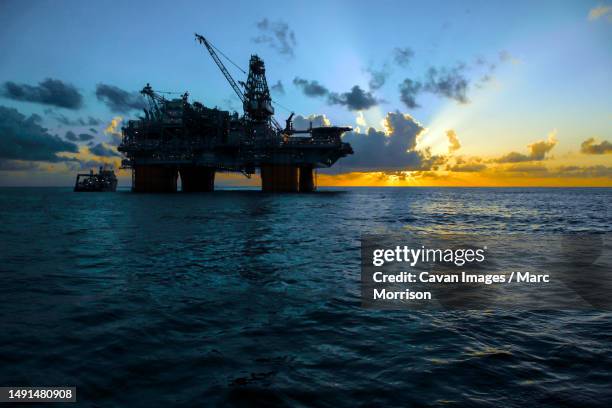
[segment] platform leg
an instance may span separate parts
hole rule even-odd
[[[144,165],[142,166],[135,166],[133,174],[133,184],[132,189],[135,192],[150,193],[160,193],[177,192],[177,183],[178,173],[176,167],[156,166]]]
[[[271,165],[263,165],[261,168],[262,191],[267,192],[295,192],[299,191],[298,168],[297,166],[278,164]]]
[[[312,192],[315,190],[314,175],[313,166],[300,166],[299,171],[299,192]]]
[[[214,191],[215,169],[210,167],[192,166],[183,166],[179,170],[182,186],[182,192],[209,192]]]

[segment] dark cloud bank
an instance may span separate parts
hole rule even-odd
[[[65,135],[65,139],[66,139],[73,142],[83,141],[89,141],[95,138],[94,137],[94,136],[89,134],[83,133],[82,133],[78,135],[71,131],[67,131]]]
[[[127,113],[133,110],[140,110],[146,107],[144,99],[139,92],[129,92],[115,86],[101,83],[96,86],[96,95],[97,99],[105,103],[112,112],[121,113]]]
[[[98,156],[107,157],[119,157],[120,155],[118,152],[113,149],[106,146],[100,143],[99,143],[94,146],[90,148],[90,152]]]
[[[364,133],[354,131],[345,133],[343,141],[350,143],[354,150],[354,154],[342,159],[338,166],[327,170],[332,173],[344,172],[377,171],[391,172],[398,171],[419,171],[434,170],[444,163],[446,158],[442,156],[431,155],[430,150],[416,150],[417,140],[425,128],[409,115],[398,111],[388,113],[385,119],[387,133],[370,128]],[[323,115],[314,115],[304,118],[298,115],[295,120],[296,128],[307,128],[310,121],[316,126],[330,125]]]
[[[58,136],[49,134],[46,128],[40,125],[41,117],[35,114],[27,117],[16,110],[17,109],[0,106],[0,160],[14,160],[43,161],[52,162],[65,161],[68,159],[57,156],[58,153],[63,152],[78,153],[78,146],[72,142],[64,140]]]
[[[93,144],[93,136],[86,133],[76,134],[71,131],[66,132],[65,140],[56,135],[50,134],[47,129],[41,126],[41,117],[35,114],[28,116],[24,115],[14,108],[0,106],[0,171],[33,171],[40,170],[40,162],[63,163],[67,165],[69,169],[76,170],[94,167],[105,164],[94,160],[85,162],[79,159],[59,156],[60,153],[79,153],[78,145],[73,142],[89,142],[91,152],[97,156],[108,157],[116,157],[120,156],[115,150],[102,144]]]
[[[333,105],[334,104],[345,106],[350,110],[366,110],[378,104],[378,100],[369,92],[363,90],[358,85],[354,85],[349,92],[341,93],[330,93],[328,99],[328,103]]]
[[[307,80],[299,77],[295,77],[293,81],[294,85],[301,89],[305,96],[314,97],[325,96],[329,94],[329,90],[325,86],[321,85],[318,81],[314,80]]]
[[[378,104],[379,102],[372,93],[362,89],[357,85],[353,86],[350,91],[342,93],[332,92],[318,82],[313,80],[308,80],[297,77],[293,79],[293,84],[299,88],[306,96],[313,97],[327,97],[327,103],[331,105],[340,105],[345,106],[350,110],[366,110]]]
[[[102,123],[100,119],[95,118],[91,116],[84,118],[80,117],[73,120],[62,114],[58,114],[54,116],[58,123],[68,126],[98,126]]]
[[[62,82],[61,80],[48,78],[36,85],[19,84],[11,81],[4,82],[0,87],[0,95],[6,98],[18,101],[30,102],[70,109],[74,110],[79,109],[83,106],[83,98],[77,88],[70,84]]]

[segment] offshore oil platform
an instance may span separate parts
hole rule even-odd
[[[246,83],[235,81],[219,57],[217,51],[238,68],[233,62],[201,35],[195,34],[196,41],[205,47],[243,104],[243,114],[206,107],[198,102],[189,102],[187,92],[179,98],[168,100],[148,84],[140,92],[146,97],[149,106],[144,111],[144,117],[128,121],[126,126],[122,128],[122,142],[117,148],[126,157],[122,161],[122,168],[132,168],[132,192],[176,192],[179,174],[183,192],[205,192],[214,190],[215,173],[219,171],[240,172],[250,178],[259,168],[262,182],[262,190],[266,192],[312,192],[316,189],[314,169],[332,166],[339,159],[354,152],[349,144],[342,142],[341,135],[352,128],[346,127],[324,126],[299,130],[293,129],[292,112],[282,128],[274,118],[274,107],[266,79],[264,62],[256,55],[251,55]]]

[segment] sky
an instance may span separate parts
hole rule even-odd
[[[137,93],[148,82],[159,91],[190,92],[190,99],[225,109],[239,110],[239,101],[204,48],[194,41],[194,31],[204,35],[238,65],[245,68],[252,53],[264,58],[279,123],[295,110],[298,124],[312,123],[351,126],[354,130],[343,137],[354,146],[355,154],[318,173],[318,185],[441,186],[612,186],[612,2],[587,1],[378,1],[262,1],[258,2],[154,1],[3,1],[0,9],[0,186],[71,186],[76,173],[106,163],[118,166],[120,159],[116,150],[122,122],[138,116],[141,103]],[[258,184],[258,180],[227,174],[217,176],[218,184],[237,185]],[[130,185],[129,172],[120,171],[120,184]],[[243,80],[244,74],[227,64],[234,78]]]

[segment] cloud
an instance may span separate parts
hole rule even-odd
[[[416,97],[422,90],[422,85],[420,82],[409,79],[405,79],[399,86],[400,94],[400,100],[410,109],[416,108],[420,106],[416,101]]]
[[[331,92],[324,86],[319,83],[315,80],[310,81],[299,77],[295,77],[293,83],[296,87],[300,88],[305,95],[311,97],[316,97],[327,96],[327,103],[331,105],[340,105],[345,106],[350,110],[366,110],[378,104],[379,102],[371,93],[362,89],[357,85],[353,86],[350,91],[342,93]]]
[[[279,79],[276,84],[274,84],[270,87],[271,91],[279,95],[283,95],[285,94],[285,90],[283,85],[281,81]]]
[[[505,167],[497,169],[497,172],[519,174],[527,177],[566,178],[612,178],[612,167],[602,165],[586,166],[561,166],[549,168],[540,164],[525,163],[515,164]]]
[[[78,125],[79,124],[77,121],[73,121],[64,115],[62,114],[60,114],[55,117],[55,118],[58,122],[59,123],[68,126]]]
[[[111,139],[109,144],[116,146],[120,144],[122,140],[122,135],[120,126],[123,119],[121,116],[115,116],[111,121],[105,129],[104,133],[109,135]]]
[[[487,169],[487,165],[483,163],[482,159],[478,157],[470,157],[466,159],[462,156],[460,156],[455,159],[454,165],[447,165],[446,170],[454,172],[479,172],[483,171]]]
[[[417,139],[426,129],[411,116],[397,111],[388,113],[384,120],[385,132],[379,131],[373,128],[369,128],[366,133],[350,132],[344,135],[343,141],[351,144],[355,153],[341,160],[341,168],[353,171],[394,171],[403,170],[410,171],[435,169],[446,160],[441,156],[433,156],[429,150],[416,150]]]
[[[305,117],[301,115],[298,115],[293,118],[293,123],[294,129],[299,130],[304,130],[309,128],[312,122],[312,127],[319,127],[330,126],[331,124],[330,120],[323,114],[319,115],[320,114],[312,114]]]
[[[494,80],[494,73],[500,65],[510,63],[514,65],[518,65],[522,63],[522,60],[512,55],[506,50],[499,51],[497,60],[492,61],[488,60],[481,56],[476,58],[474,62],[470,68],[478,71],[479,78],[475,80],[475,87],[482,88]]]
[[[48,78],[34,86],[25,84],[20,84],[10,81],[4,82],[0,87],[0,95],[6,98],[19,101],[30,102],[76,110],[83,106],[83,98],[77,88],[70,84],[62,82],[61,80]]]
[[[467,163],[463,164],[456,164],[446,168],[450,171],[455,172],[479,172],[483,171],[487,169],[486,165],[482,163]]]
[[[370,79],[368,85],[370,90],[377,90],[381,88],[386,82],[391,73],[388,66],[384,65],[380,70],[376,70],[372,68],[368,68],[366,71],[370,74]]]
[[[65,135],[65,139],[69,140],[70,141],[74,142],[78,141],[78,138],[75,133],[71,131],[67,131]]]
[[[392,73],[391,65],[393,65],[386,61],[380,69],[375,69],[371,67],[366,69],[370,76],[370,80],[368,84],[371,91],[377,90],[383,87]],[[393,61],[395,64],[401,67],[407,67],[414,56],[414,52],[409,48],[400,48],[398,47],[393,49],[392,55]]]
[[[461,62],[451,67],[429,67],[423,76],[419,79],[407,78],[399,85],[400,99],[409,109],[420,108],[416,98],[423,92],[427,92],[456,101],[461,104],[469,104],[468,92],[473,81],[475,87],[481,88],[494,79],[494,73],[500,64],[510,63],[519,65],[522,61],[512,55],[507,51],[503,50],[498,53],[497,59],[491,61],[479,55],[472,63],[468,64]]]
[[[413,59],[414,55],[414,51],[408,47],[400,48],[398,47],[393,50],[393,58],[396,64],[402,67],[407,67]]]
[[[378,104],[378,100],[369,92],[363,91],[357,84],[348,92],[339,94],[337,93],[330,93],[328,100],[328,104],[337,104],[345,106],[350,110],[366,110]]]
[[[552,150],[557,143],[556,136],[556,130],[549,133],[547,140],[538,141],[528,145],[529,150],[529,154],[524,154],[516,152],[511,152],[493,161],[499,163],[513,163],[533,161],[541,161],[546,159],[546,154]]]
[[[561,166],[555,169],[554,170],[555,174],[566,177],[581,178],[612,178],[612,167],[609,167],[601,165],[596,165],[594,166]]]
[[[65,138],[70,141],[74,142],[81,141],[89,141],[95,138],[94,137],[94,136],[84,133],[82,133],[77,136],[75,133],[71,131],[67,131],[65,135]]]
[[[536,173],[540,175],[548,172],[548,168],[542,164],[526,163],[519,163],[517,164],[512,164],[508,166],[498,168],[498,170],[503,172],[510,173]]]
[[[272,22],[265,18],[255,24],[260,32],[260,35],[251,39],[256,43],[267,44],[282,55],[289,57],[294,57],[294,49],[296,45],[296,41],[294,31],[290,29],[288,24],[282,21]]]
[[[143,97],[137,92],[128,92],[115,86],[100,83],[96,87],[96,95],[97,99],[105,103],[112,112],[123,113],[127,113],[132,110],[139,110],[145,108],[145,102]]]
[[[73,166],[73,171],[80,171],[85,170],[96,169],[106,166],[111,168],[115,167],[116,168],[120,167],[120,161],[116,159],[103,158],[99,159],[93,158],[95,159],[81,160],[71,163]]]
[[[455,131],[451,129],[446,131],[446,135],[448,139],[449,143],[449,153],[455,152],[461,148],[461,145]]]
[[[310,81],[299,77],[294,77],[293,83],[296,87],[300,88],[305,95],[311,97],[325,96],[325,95],[329,94],[329,90],[327,88],[320,84],[315,80]]]
[[[557,143],[556,136],[556,131],[554,131],[549,133],[547,140],[539,141],[529,145],[528,147],[530,150],[530,159],[540,161],[545,159],[546,154],[552,150]]]
[[[590,21],[596,20],[606,15],[608,15],[608,20],[612,21],[612,6],[605,5],[600,5],[598,6],[593,8],[589,11],[588,18]]]
[[[530,155],[527,155],[516,152],[511,152],[495,160],[498,163],[513,163],[531,161],[533,160]]]
[[[360,126],[366,127],[367,125],[366,119],[365,118],[363,114],[363,112],[359,111],[357,116],[355,119],[356,124]]]
[[[59,123],[68,126],[98,126],[101,122],[100,120],[90,116],[87,118],[78,118],[73,120],[69,118],[62,114],[59,114],[54,117]]]
[[[82,133],[77,136],[73,132],[69,130],[64,137],[72,142],[87,142],[95,138],[91,135],[86,133]]]
[[[515,65],[520,64],[521,60],[518,58],[512,55],[506,50],[503,50],[499,52],[499,58],[500,62],[504,63],[509,62]],[[492,70],[494,70],[496,66],[492,66]]]
[[[467,92],[469,83],[463,73],[465,67],[462,63],[452,68],[440,68],[430,67],[427,71],[424,81],[418,81],[408,78],[399,85],[400,99],[410,110],[421,106],[416,101],[417,96],[422,92],[425,91],[454,100],[462,104],[468,103]]]
[[[95,136],[86,133],[82,133],[78,135],[79,142],[80,141],[89,141],[95,138],[93,137]]]
[[[38,168],[38,163],[29,161],[11,160],[0,160],[0,171],[27,171],[34,170]]]
[[[492,75],[488,74],[484,74],[483,76],[479,78],[476,84],[476,87],[481,88],[483,88],[487,83],[491,82],[494,78]]]
[[[107,157],[120,157],[120,154],[112,148],[105,145],[101,143],[99,143],[89,149],[91,153],[98,156]]]
[[[97,126],[101,124],[101,120],[99,119],[94,118],[90,116],[89,116],[87,121],[87,125],[90,126]]]
[[[462,63],[452,68],[440,68],[430,67],[427,73],[423,88],[428,92],[454,100],[462,104],[468,103],[467,92],[469,83],[463,73],[464,67]]]
[[[64,152],[73,153],[78,153],[78,148],[76,144],[63,140],[59,136],[49,134],[46,128],[40,126],[40,116],[34,115],[27,117],[16,110],[17,109],[0,106],[0,159],[55,162],[69,160],[56,154]]]
[[[585,154],[599,155],[612,153],[612,143],[605,140],[597,144],[594,138],[590,138],[586,140],[581,144],[581,152]]]

